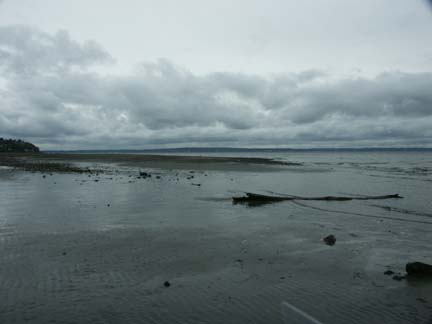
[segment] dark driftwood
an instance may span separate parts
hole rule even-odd
[[[432,278],[432,265],[420,262],[414,262],[410,263],[406,263],[406,271],[409,276],[427,276],[431,278]]]
[[[255,205],[277,202],[283,201],[302,200],[327,201],[339,201],[362,200],[375,200],[386,199],[403,198],[399,194],[395,194],[378,196],[362,196],[358,197],[336,196],[308,197],[294,196],[276,196],[264,195],[252,193],[246,193],[246,196],[232,198],[234,203],[245,203]]]

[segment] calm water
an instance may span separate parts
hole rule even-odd
[[[41,175],[0,169],[0,315],[1,323],[20,323],[26,320],[33,323],[152,323],[290,323],[281,309],[282,301],[290,301],[326,323],[428,323],[432,318],[432,289],[430,283],[397,282],[382,274],[387,268],[402,273],[407,261],[432,262],[432,152],[277,153],[235,153],[215,155],[268,157],[303,164],[266,172],[196,171],[189,180],[189,170],[148,170],[160,174],[161,178],[136,179],[138,169],[106,165],[107,173],[96,176],[67,174]],[[337,195],[380,195],[398,193],[405,199],[368,201],[280,203],[255,208],[231,204],[231,197],[247,191],[312,196]],[[319,239],[332,232],[338,240],[334,248],[323,245]],[[169,289],[162,289],[159,284],[168,278],[175,284]]]
[[[302,165],[276,169],[272,172],[206,172],[207,176],[197,172],[193,180],[185,181],[188,171],[149,170],[162,174],[161,180],[141,181],[134,179],[139,169],[129,168],[115,168],[119,173],[113,171],[99,177],[97,182],[85,175],[55,175],[44,178],[40,175],[21,173],[13,173],[6,169],[0,170],[0,194],[2,198],[0,202],[0,225],[19,231],[31,230],[36,231],[68,231],[76,228],[95,229],[125,224],[138,225],[146,225],[157,215],[163,213],[169,214],[182,212],[186,214],[201,213],[200,209],[215,211],[222,209],[229,213],[232,209],[229,197],[248,191],[267,194],[271,192],[307,196],[342,195],[379,195],[397,193],[405,197],[400,200],[369,202],[347,202],[340,204],[318,203],[321,207],[325,206],[343,210],[355,208],[365,209],[378,215],[392,216],[424,221],[432,221],[428,217],[432,212],[432,152],[382,153],[253,153],[212,154],[214,155],[268,157],[284,161],[302,163]],[[372,206],[373,204],[392,207],[391,211]],[[111,209],[102,211],[99,207],[111,204]],[[202,187],[193,187],[190,183],[201,183]],[[216,203],[211,198],[227,198]],[[184,224],[188,219],[178,219],[180,224]],[[146,211],[148,217],[141,217],[142,211]],[[111,213],[116,207],[120,213]],[[177,177],[181,178],[180,182],[175,181]]]

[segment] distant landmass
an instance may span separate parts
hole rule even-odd
[[[6,139],[0,138],[0,152],[39,152],[39,148],[38,147],[31,143],[26,142],[19,139]]]
[[[361,152],[401,152],[405,151],[409,152],[424,151],[432,152],[432,147],[373,147],[351,148],[333,148],[329,147],[319,148],[245,148],[223,147],[181,147],[177,148],[142,149],[104,149],[82,150],[49,150],[44,152],[49,153],[56,153],[60,152],[67,153],[92,153],[96,154],[100,153],[109,154],[119,154],[154,153],[236,153],[259,152],[268,153],[281,152]]]

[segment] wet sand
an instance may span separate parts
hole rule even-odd
[[[311,195],[324,191],[337,192],[354,182],[347,190],[362,189],[359,181],[363,176],[344,173],[308,173],[292,170],[297,166],[271,165],[254,160],[220,160],[195,158],[147,157],[81,157],[69,160],[63,154],[49,160],[79,162],[78,166],[91,166],[106,170],[101,174],[47,173],[32,173],[9,169],[0,169],[0,323],[291,323],[282,310],[282,303],[286,301],[307,312],[324,323],[429,323],[432,318],[432,282],[425,280],[394,280],[382,273],[387,270],[403,273],[406,262],[431,260],[431,225],[385,219],[387,216],[428,221],[424,215],[398,214],[383,205],[407,211],[411,195],[391,183],[367,181],[368,193],[375,194],[394,188],[408,198],[404,201],[389,201],[373,206],[361,201],[343,202],[312,202],[304,206],[289,201],[253,208],[241,205],[233,205],[230,198],[236,192],[247,189],[284,191],[300,195],[302,184]],[[335,246],[325,245],[320,238],[333,233],[337,239]],[[325,180],[339,177],[347,180],[334,188]],[[354,212],[376,215],[376,219],[354,216],[347,212]],[[151,178],[139,178],[139,170],[153,173]],[[346,211],[346,214],[327,212],[319,209]]]
[[[236,171],[264,171],[277,170],[278,168],[292,166],[299,166],[299,164],[294,162],[285,162],[267,158],[239,157],[220,157],[198,156],[165,155],[141,154],[84,154],[48,153],[36,154],[17,153],[15,154],[0,154],[0,164],[2,160],[11,159],[25,163],[51,163],[55,162],[60,163],[92,163],[117,164],[123,166],[164,169],[209,170]]]

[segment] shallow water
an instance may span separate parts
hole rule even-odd
[[[411,280],[396,281],[382,273],[388,269],[403,273],[405,263],[412,261],[432,262],[432,152],[290,153],[231,154],[232,155],[264,156],[303,164],[264,172],[206,171],[148,170],[160,174],[161,178],[137,179],[138,169],[131,167],[108,166],[108,171],[98,176],[67,174],[42,175],[0,169],[0,323],[196,323],[291,323],[281,303],[287,301],[325,323],[429,323],[432,319],[432,282]],[[246,191],[311,196],[336,195],[378,195],[398,193],[405,199],[333,202],[283,202],[254,208],[232,204],[231,197]],[[333,233],[338,240],[333,248],[323,244],[320,238]],[[167,279],[172,284],[168,289],[162,285]]]

